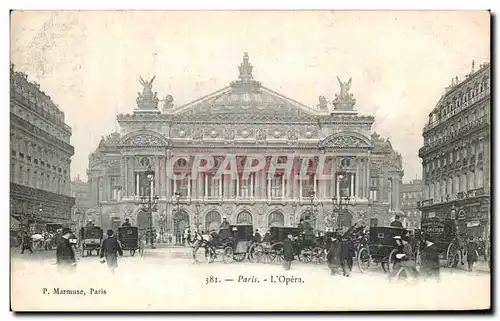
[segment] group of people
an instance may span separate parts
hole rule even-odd
[[[56,257],[56,263],[60,271],[65,272],[70,272],[76,270],[77,261],[75,253],[75,248],[77,244],[76,238],[70,228],[63,228],[61,232],[61,239],[57,242]],[[115,270],[118,266],[118,256],[123,256],[123,251],[122,246],[117,236],[112,229],[108,229],[106,239],[102,242],[99,253],[100,263],[106,263],[111,272],[115,273]],[[86,226],[93,226],[93,222],[89,221]],[[129,226],[130,223],[126,221],[122,226]]]

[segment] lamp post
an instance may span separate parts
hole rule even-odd
[[[164,243],[164,231],[165,219],[165,215],[162,213],[160,216],[159,222],[160,228],[160,238],[162,243]]]
[[[200,218],[200,209],[201,205],[200,202],[198,202],[195,204],[196,208],[196,215],[195,220],[196,232],[199,233],[199,226],[201,225]]]
[[[310,217],[311,225],[315,227],[313,228],[316,228],[316,217],[317,219],[316,210],[316,204],[314,203],[315,199],[315,191],[313,190],[312,189],[309,193],[309,197],[311,198]]]
[[[332,199],[332,203],[333,207],[332,215],[336,215],[334,214],[337,213],[337,226],[340,230],[342,227],[342,220],[343,212],[347,211],[347,210],[349,206],[353,206],[353,208],[356,204],[355,198],[353,196],[352,198],[347,196],[345,197],[344,198],[339,191],[339,197],[334,196]],[[340,183],[344,180],[344,175],[341,174],[337,176],[337,180],[339,181],[339,185],[340,187]]]
[[[175,192],[174,195],[173,199],[176,205],[175,210],[173,214],[174,230],[175,235],[176,245],[180,245],[180,234],[179,227],[180,217],[176,214],[178,214],[180,209],[179,207],[180,197],[183,195],[179,192]]]
[[[149,232],[148,230],[150,240],[150,244],[151,248],[156,248],[154,247],[153,226],[153,212],[157,212],[157,206],[159,197],[157,195],[153,196],[152,191],[151,185],[152,186],[154,182],[154,171],[149,171],[145,173],[149,184],[147,196],[144,195],[140,197],[143,211],[148,214]]]

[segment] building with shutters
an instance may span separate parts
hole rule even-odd
[[[422,201],[422,180],[418,179],[415,179],[411,181],[406,183],[402,183],[400,190],[400,209],[403,216],[403,225],[410,229],[420,229],[421,212],[418,208],[418,204]]]
[[[92,207],[89,212],[101,215],[103,227],[109,227],[113,220],[129,218],[133,225],[145,228],[150,224],[149,215],[139,203],[141,196],[158,195],[158,211],[153,214],[152,222],[155,228],[164,223],[166,232],[175,234],[187,227],[206,231],[218,228],[224,215],[231,224],[251,223],[260,230],[266,230],[271,226],[295,226],[301,218],[310,217],[316,229],[335,228],[339,223],[332,202],[333,197],[349,197],[356,203],[341,220],[341,226],[348,226],[357,220],[375,217],[388,224],[393,213],[399,211],[399,190],[403,173],[401,157],[393,148],[389,140],[372,133],[373,116],[360,115],[354,107],[356,100],[349,92],[350,82],[341,82],[341,90],[330,103],[324,96],[319,97],[319,104],[313,107],[307,106],[265,87],[253,78],[249,56],[245,54],[239,68],[239,78],[216,92],[179,107],[174,106],[172,95],[167,95],[163,102],[163,108],[158,108],[159,98],[152,89],[154,78],[148,81],[140,80],[144,88],[136,100],[137,105],[132,114],[121,114],[116,117],[121,130],[104,137],[89,158],[88,179]],[[293,180],[284,171],[268,172],[273,157],[277,155],[277,163],[293,162],[292,172],[296,174],[300,166],[304,166],[306,175],[300,180]],[[265,167],[246,176],[242,175],[250,154],[263,156]],[[192,167],[199,164],[196,155],[208,155],[215,159],[211,170],[193,175]],[[216,176],[217,171],[230,154],[234,156],[237,175]],[[318,177],[317,166],[323,166],[323,179]],[[184,176],[182,180],[171,180],[172,174]],[[169,174],[170,164],[173,172]]]
[[[74,149],[70,142],[72,130],[65,122],[63,113],[47,94],[40,90],[40,86],[35,82],[30,82],[27,75],[22,72],[15,71],[11,64],[10,75],[10,190],[11,222],[17,227],[21,226],[42,229],[46,223],[55,223],[70,225],[72,209],[75,201],[70,192],[70,170],[71,158],[74,154]]]
[[[490,90],[491,68],[489,63],[482,64],[476,71],[473,61],[471,71],[464,79],[460,80],[456,77],[445,91],[433,110],[429,115],[429,120],[423,130],[424,146],[420,148],[419,153],[423,166],[423,200],[419,206],[423,218],[429,217],[452,218],[461,221],[467,228],[469,235],[488,237],[491,219],[490,214],[491,132],[491,94]]]

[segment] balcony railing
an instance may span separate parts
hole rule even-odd
[[[456,138],[457,137],[462,136],[471,131],[485,124],[489,123],[489,116],[485,115],[481,117],[464,126],[448,135],[441,137],[419,149],[419,154],[430,150],[438,146],[440,146]]]
[[[490,88],[487,88],[486,90],[466,102],[461,104],[461,106],[454,109],[450,115],[441,119],[437,120],[436,121],[427,123],[424,127],[423,132],[425,132],[437,126],[442,123],[446,122],[447,120],[463,110],[467,108],[471,105],[484,98],[490,95]]]

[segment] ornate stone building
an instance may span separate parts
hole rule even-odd
[[[44,223],[60,223],[69,225],[71,216],[71,209],[74,204],[74,199],[70,193],[70,170],[71,158],[74,153],[74,148],[70,145],[71,129],[64,121],[64,114],[44,92],[40,90],[39,85],[35,82],[29,82],[25,73],[15,71],[12,64],[10,71],[10,187],[11,219],[21,221],[25,226],[29,222],[36,223],[41,229]]]
[[[400,207],[401,211],[404,215],[403,225],[411,229],[416,229],[420,228],[421,213],[417,206],[422,200],[422,180],[419,179],[415,179],[407,183],[402,183],[400,190]]]
[[[86,213],[91,207],[89,196],[89,190],[88,183],[81,180],[78,175],[77,178],[71,181],[71,194],[75,199],[75,204],[72,211],[72,221],[77,229],[85,225],[87,220]]]
[[[422,160],[423,168],[423,196],[424,200],[420,205],[423,217],[430,217],[453,218],[462,221],[468,226],[469,234],[484,237],[489,235],[490,221],[490,187],[491,159],[490,152],[491,136],[490,132],[491,128],[490,112],[491,108],[490,91],[490,63],[483,64],[476,71],[473,61],[471,73],[461,81],[456,77],[438,102],[436,106],[429,115],[429,121],[423,130],[424,145],[419,151],[419,156]]]
[[[321,95],[318,106],[311,108],[267,88],[253,79],[249,58],[246,52],[239,67],[239,78],[226,87],[181,107],[174,107],[172,95],[166,95],[160,112],[158,94],[152,91],[153,79],[149,81],[140,80],[145,89],[137,99],[137,108],[130,114],[116,116],[122,131],[103,137],[96,151],[89,156],[88,179],[93,207],[90,212],[102,217],[103,226],[109,227],[113,221],[120,221],[127,217],[139,227],[148,227],[148,215],[138,203],[139,197],[152,191],[159,196],[158,209],[153,218],[154,225],[165,224],[165,229],[174,234],[185,226],[202,230],[218,227],[224,215],[232,223],[253,223],[255,228],[265,230],[272,225],[295,226],[301,217],[311,216],[317,229],[334,228],[332,198],[341,196],[355,199],[356,203],[342,219],[343,227],[363,218],[376,217],[389,223],[390,211],[399,211],[399,187],[403,173],[400,155],[394,151],[389,141],[372,132],[373,117],[360,115],[354,108],[355,100],[349,89],[351,82],[340,82],[341,90],[330,103]],[[307,176],[302,180],[291,179],[279,171],[269,174],[269,158],[265,168],[245,178],[240,173],[248,154],[310,156],[307,165]],[[190,177],[195,154],[217,155],[214,170]],[[228,174],[213,180],[214,173],[228,154],[236,155],[238,174],[234,181]],[[174,172],[186,174],[187,178],[177,181],[168,178],[167,164],[182,155],[187,157],[174,161]],[[317,179],[315,169],[323,158],[328,179]],[[152,173],[154,177],[151,189],[145,175]],[[287,156],[279,160],[288,161]]]

